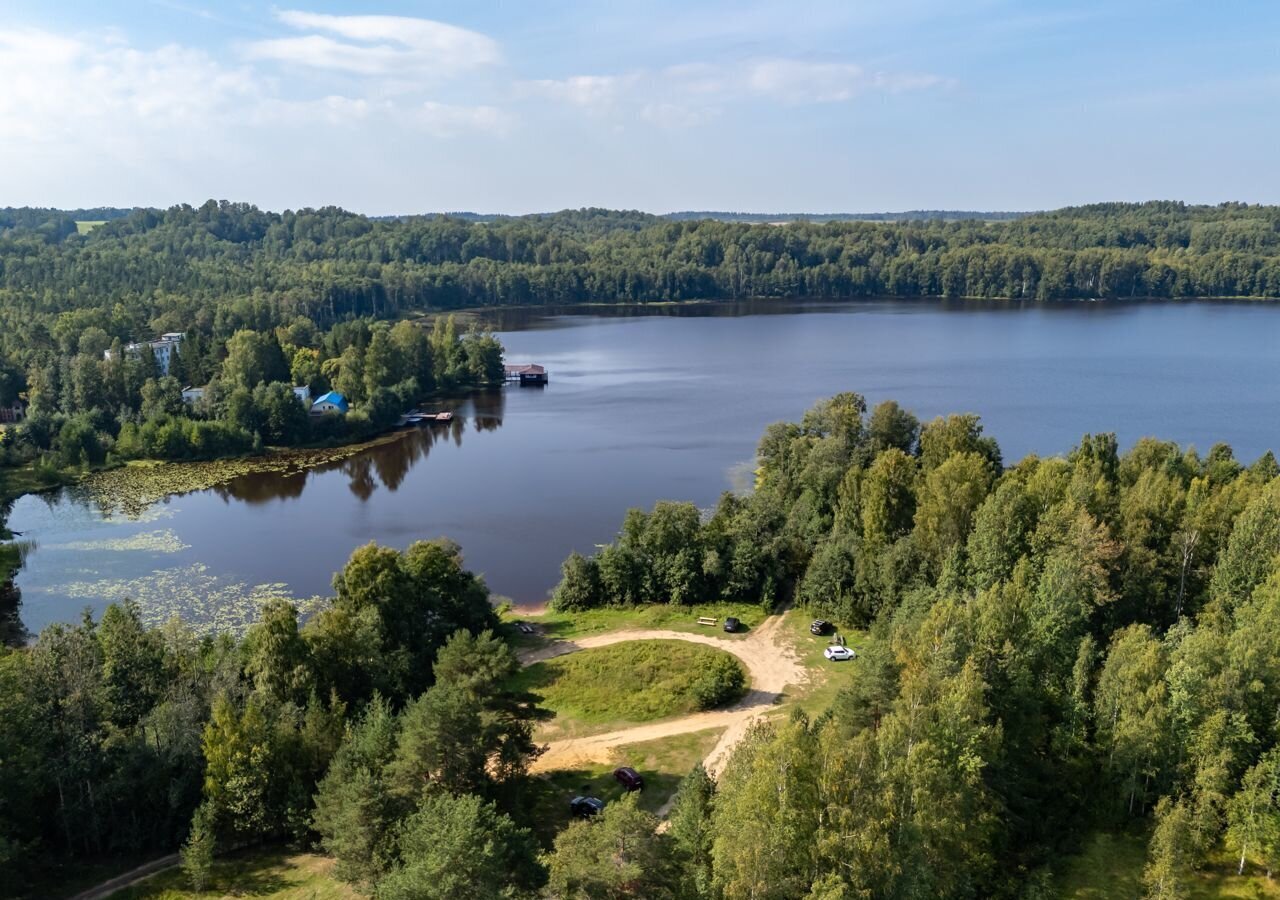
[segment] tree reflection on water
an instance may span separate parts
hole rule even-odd
[[[392,492],[396,491],[416,464],[426,459],[438,441],[451,441],[459,448],[469,427],[477,432],[495,431],[502,426],[506,398],[502,389],[475,392],[464,400],[423,408],[429,412],[453,411],[455,417],[449,422],[433,422],[405,429],[393,439],[380,442],[363,452],[343,460],[292,473],[263,472],[247,474],[212,490],[226,502],[234,500],[252,504],[261,504],[276,500],[294,499],[300,496],[311,476],[334,471],[343,471],[349,478],[348,490],[362,501],[367,501],[380,486]]]

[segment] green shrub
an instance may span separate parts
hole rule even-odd
[[[707,710],[738,700],[743,694],[746,686],[745,675],[741,666],[735,658],[721,654],[702,658],[698,663],[689,690],[700,710]]]

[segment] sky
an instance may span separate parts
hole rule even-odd
[[[1272,0],[630,0],[388,0],[370,3],[282,0],[280,5],[192,0],[0,0],[0,206],[162,206],[224,198],[276,209],[337,205],[370,215],[455,211],[522,213],[591,206],[653,211],[868,212],[919,209],[1028,210],[1107,200],[1280,201],[1280,4]]]

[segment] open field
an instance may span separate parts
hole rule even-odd
[[[632,607],[612,607],[573,612],[541,611],[536,615],[513,608],[505,617],[507,622],[525,621],[536,625],[539,635],[522,635],[514,626],[509,629],[513,643],[518,648],[542,646],[550,640],[571,640],[585,636],[626,629],[661,629],[713,636],[730,640],[742,640],[747,638],[753,628],[768,618],[757,604],[716,603],[689,606],[675,605],[652,605]],[[724,619],[731,616],[738,618],[742,625],[736,633],[724,633],[722,626]],[[715,627],[696,624],[699,617],[717,618],[718,622]]]
[[[205,891],[193,892],[181,868],[170,869],[113,895],[113,900],[221,900],[225,898],[258,898],[274,900],[354,900],[363,896],[328,875],[333,863],[326,857],[277,849],[268,849],[236,854],[220,859],[215,863],[211,883]]]
[[[553,740],[542,757],[535,762],[534,771],[573,769],[610,759],[611,750],[620,746],[714,728],[725,729],[720,739],[703,761],[711,773],[717,773],[733,747],[756,719],[780,713],[785,707],[783,701],[803,691],[810,674],[800,665],[793,642],[785,630],[794,613],[786,613],[763,620],[743,640],[733,641],[706,632],[700,633],[662,629],[624,629],[567,640],[547,641],[519,652],[526,665],[600,647],[655,639],[704,645],[731,652],[746,668],[751,683],[748,691],[740,701],[727,707],[596,734]]]
[[[542,705],[556,712],[556,719],[538,734],[542,739],[576,736],[689,714],[739,699],[743,691],[730,691],[719,704],[706,704],[707,696],[724,692],[720,680],[735,669],[744,683],[741,665],[726,652],[697,644],[658,640],[642,640],[591,649],[530,664],[516,677],[516,686],[544,697]]]
[[[1065,900],[1129,900],[1143,896],[1142,873],[1146,862],[1147,834],[1109,833],[1099,832],[1090,837],[1081,853],[1065,861],[1061,876],[1058,880],[1056,895]],[[1253,900],[1280,898],[1280,882],[1255,874],[1235,876],[1233,862],[1224,855],[1216,863],[1214,870],[1194,873],[1188,888],[1187,900],[1218,900],[1222,898],[1237,898]]]
[[[78,234],[87,234],[97,227],[105,224],[105,220],[79,220],[75,222]]]

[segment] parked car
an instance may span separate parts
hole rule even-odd
[[[573,815],[583,818],[589,818],[594,816],[603,811],[605,805],[603,801],[594,797],[577,796],[572,799],[570,803],[570,810]]]
[[[615,770],[613,774],[616,780],[622,785],[624,789],[630,792],[642,790],[644,786],[644,781],[642,776],[632,767],[620,767]]]
[[[727,617],[724,622],[724,631],[730,633],[737,632],[741,624],[740,620],[735,617]]]
[[[830,622],[820,619],[815,621],[810,625],[810,630],[812,634],[820,636],[828,634],[832,627]]]
[[[831,661],[846,661],[856,658],[856,654],[854,650],[845,646],[835,645],[827,647],[824,651],[825,658]]]

